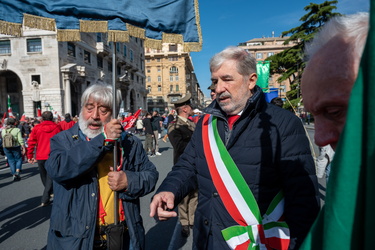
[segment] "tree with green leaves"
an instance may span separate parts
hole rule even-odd
[[[282,33],[282,37],[289,35],[291,36],[283,43],[287,44],[291,41],[297,41],[298,43],[294,46],[270,57],[265,60],[271,61],[270,70],[272,74],[275,73],[281,74],[277,81],[281,82],[288,79],[292,90],[287,93],[287,98],[291,101],[293,106],[300,102],[300,90],[299,88],[300,80],[305,64],[303,60],[303,52],[305,43],[311,40],[320,27],[324,24],[331,18],[335,16],[340,16],[341,14],[334,11],[338,2],[337,0],[327,1],[320,4],[311,3],[303,9],[308,13],[299,19],[303,23],[299,26],[291,29]],[[290,108],[290,104],[287,102],[284,108]]]

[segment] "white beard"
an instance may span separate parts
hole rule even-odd
[[[84,120],[82,114],[80,114],[79,125],[79,127],[83,133],[85,135],[89,138],[91,139],[104,132],[104,126],[102,125],[100,129],[96,130],[92,130],[88,127],[90,123],[88,120]]]

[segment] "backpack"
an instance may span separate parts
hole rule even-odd
[[[3,146],[4,148],[8,148],[15,147],[16,145],[16,141],[12,134],[11,133],[11,132],[13,128],[9,130],[5,130],[5,134],[2,139],[3,139]]]

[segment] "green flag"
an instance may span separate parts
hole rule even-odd
[[[263,91],[266,91],[268,89],[268,85],[270,70],[270,65],[269,61],[264,61],[266,62],[258,62],[256,66],[258,78],[256,84],[260,87],[261,87]]]
[[[374,114],[375,104],[374,94],[375,90],[375,69],[375,1],[370,1],[371,5],[370,20],[370,28],[357,79],[351,93],[346,124],[340,139],[332,165],[330,178],[327,188],[325,204],[302,246],[300,249],[307,250],[326,249],[339,250],[352,249],[375,249],[375,118]]]

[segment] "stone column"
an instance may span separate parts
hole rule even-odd
[[[65,105],[65,113],[72,113],[71,106],[71,91],[70,80],[69,73],[63,73],[63,77],[65,86],[65,99],[64,97]]]

